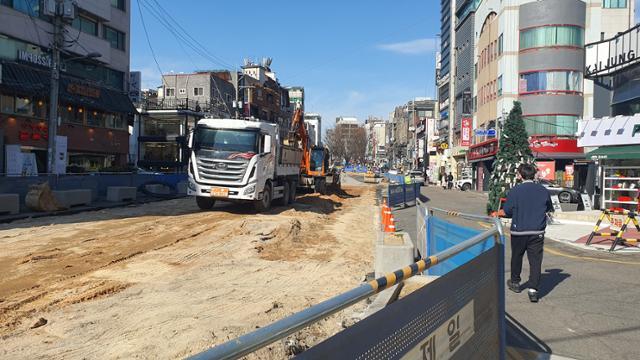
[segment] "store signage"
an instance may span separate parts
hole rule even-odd
[[[493,156],[497,155],[498,149],[498,139],[492,139],[485,142],[473,145],[469,148],[468,155],[468,160],[476,160]]]
[[[568,164],[570,165],[565,165],[565,169],[564,178],[565,181],[573,181],[574,179],[574,165],[572,164]]]
[[[446,143],[442,143],[441,145],[440,143],[440,149],[448,149],[449,147],[450,146]]]
[[[562,210],[561,203],[560,203],[558,195],[551,195],[552,204],[554,209],[554,212],[557,213],[563,212]]]
[[[529,141],[531,150],[535,152],[544,153],[582,153],[583,149],[577,145],[577,139],[568,139],[546,138],[540,138],[532,137]]]
[[[640,25],[633,28],[610,39],[597,42],[585,45],[585,77],[597,77],[611,74],[638,63],[640,59],[638,55],[638,35],[640,31]]]
[[[581,147],[591,147],[621,145],[636,145],[640,144],[640,134],[637,133],[637,129],[640,125],[640,113],[633,116],[628,116],[606,117],[597,119],[581,120],[578,123],[578,134],[577,145]]]
[[[75,83],[70,83],[67,87],[67,91],[72,94],[89,97],[95,98],[99,98],[101,93],[99,89]]]
[[[536,164],[538,168],[538,177],[541,179],[549,180],[551,181],[555,180],[555,161],[538,161]]]
[[[489,130],[481,129],[476,129],[475,128],[474,133],[476,136],[486,136],[495,137],[496,135],[496,130],[494,129],[487,129]]]
[[[470,118],[462,118],[462,125],[461,134],[462,138],[461,142],[461,146],[470,146],[471,144],[471,139],[472,119]]]
[[[17,59],[21,61],[27,62],[41,66],[48,67],[52,67],[52,60],[51,56],[47,55],[42,55],[29,52],[22,50],[18,50]]]
[[[42,140],[48,140],[48,127],[44,122],[38,123],[32,123],[24,122],[20,127],[18,135],[20,141],[24,141],[35,140],[35,141]]]

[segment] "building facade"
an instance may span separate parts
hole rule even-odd
[[[233,116],[233,101],[235,97],[235,88],[229,80],[229,71],[197,71],[193,73],[183,74],[164,74],[162,77],[162,90],[158,96],[166,103],[174,103],[178,106],[193,102],[191,106],[199,108],[201,112],[203,112],[215,117],[227,118]]]
[[[66,153],[66,164],[62,164],[60,171],[92,171],[125,166],[128,160],[129,140],[128,126],[132,124],[135,110],[128,96],[130,46],[130,1],[88,1],[78,0],[74,6],[74,18],[67,18],[64,28],[65,40],[61,58],[61,69],[58,106],[59,122],[56,136],[61,136],[59,145],[66,143],[66,148],[60,148],[56,151]],[[46,172],[48,137],[48,117],[51,70],[52,59],[50,45],[53,41],[53,20],[43,12],[39,1],[17,0],[2,0],[0,5],[0,128],[3,134],[1,141],[3,154],[9,144],[12,152],[33,154],[39,172]],[[2,162],[0,172],[8,172],[7,167]],[[11,153],[4,158],[9,158],[17,154]]]
[[[320,114],[314,113],[304,113],[304,121],[307,127],[307,130],[313,146],[322,146],[322,118]]]
[[[288,90],[289,100],[291,104],[294,108],[299,106],[304,112],[305,96],[304,87],[295,86],[293,87],[289,87]]]
[[[562,170],[584,156],[584,152],[577,144],[575,135],[579,118],[593,116],[594,112],[607,112],[607,106],[598,105],[611,94],[584,77],[584,49],[585,39],[599,38],[628,29],[633,17],[634,5],[631,1],[571,0],[562,1],[544,0],[539,1],[523,0],[482,0],[477,6],[475,16],[475,85],[474,89],[473,140],[466,159],[473,164],[477,189],[486,190],[495,155],[501,123],[511,109],[515,100],[521,101],[525,124],[533,153],[538,161],[551,163],[558,171],[550,180],[563,177]]]
[[[438,125],[438,129],[440,134],[440,143],[446,143],[450,148],[452,140],[451,131],[453,127],[455,119],[455,76],[456,70],[455,51],[455,10],[456,8],[454,0],[441,0],[440,53],[440,69],[436,80],[437,90],[437,96],[439,104],[440,114],[440,120]]]

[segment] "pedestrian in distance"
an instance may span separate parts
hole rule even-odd
[[[530,268],[530,272],[528,284],[528,296],[531,302],[538,302],[538,291],[540,282],[544,240],[547,221],[547,214],[554,211],[549,192],[545,187],[533,181],[538,170],[533,164],[521,164],[517,171],[517,179],[522,182],[510,190],[503,208],[497,215],[512,219],[511,231],[511,276],[507,283],[508,289],[519,294],[522,290],[520,283],[523,257],[526,251]]]
[[[451,172],[447,176],[446,181],[447,179],[447,187],[450,191],[453,187],[453,182],[454,178]]]

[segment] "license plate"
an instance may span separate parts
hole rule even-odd
[[[215,187],[211,189],[211,197],[223,197],[225,198],[229,196],[229,189],[227,188],[219,188]]]

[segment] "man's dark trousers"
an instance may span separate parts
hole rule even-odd
[[[516,283],[520,283],[521,279],[522,262],[524,254],[526,251],[530,267],[530,274],[528,288],[538,290],[540,279],[543,254],[544,234],[539,234],[537,235],[511,235],[511,248],[512,252],[511,259],[511,280]]]

